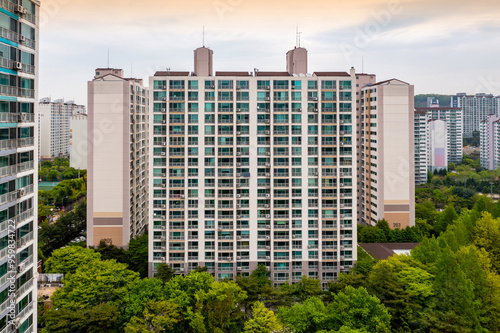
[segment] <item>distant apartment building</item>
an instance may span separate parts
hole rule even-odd
[[[38,126],[39,131],[38,135],[39,153],[39,157],[43,160],[58,158],[68,158],[70,146],[70,120],[72,115],[77,114],[85,113],[85,107],[81,105],[77,105],[72,101],[65,102],[61,99],[53,101],[49,98],[42,98],[39,103]]]
[[[448,151],[449,133],[446,122],[442,120],[431,120],[428,122],[429,132],[429,171],[433,172],[443,170],[447,170],[448,166]]]
[[[452,97],[451,104],[452,107],[462,109],[463,113],[463,128],[464,138],[471,138],[474,132],[480,132],[480,123],[490,115],[499,115],[500,107],[499,100],[500,102],[500,96],[496,97],[490,94],[479,93],[474,95],[468,95],[465,93],[458,93],[457,95]]]
[[[37,331],[37,281],[38,225],[37,221],[38,193],[38,176],[37,172],[38,156],[37,140],[38,130],[37,123],[38,119],[39,25],[39,1],[0,1],[0,79],[1,83],[0,96],[0,251],[0,332],[16,332],[29,333]]]
[[[123,77],[123,70],[110,68],[101,68],[96,70],[94,80],[88,83],[88,110],[87,183],[87,245],[92,246],[98,245],[101,240],[119,247],[127,246],[130,238],[143,233],[147,229],[148,213],[148,116],[147,112],[148,98],[148,91],[143,85],[142,80]]]
[[[498,168],[500,160],[500,117],[496,115],[491,115],[481,122],[480,127],[480,158],[481,166],[489,170],[494,170]]]
[[[356,260],[356,211],[357,201],[356,162],[356,75],[353,68],[348,72],[315,72],[307,74],[307,50],[296,48],[287,53],[287,71],[253,71],[213,72],[213,52],[205,47],[195,50],[194,72],[161,71],[150,78],[150,127],[149,135],[150,195],[149,199],[150,241],[149,252],[150,274],[154,275],[158,264],[167,263],[184,275],[197,266],[205,266],[217,279],[232,278],[238,275],[248,275],[261,263],[267,268],[274,283],[297,282],[305,275],[326,282],[336,279],[339,272],[348,270]]]
[[[418,185],[424,184],[428,181],[429,159],[429,129],[428,124],[430,117],[426,111],[419,111],[417,107],[414,113],[414,139],[415,161],[415,184]]]
[[[415,202],[414,125],[414,89],[412,85],[396,79],[374,83],[370,83],[360,86],[358,120],[358,129],[360,137],[358,149],[359,158],[358,169],[358,222],[373,225],[378,221],[384,219],[388,221],[391,228],[403,228],[415,225]]]
[[[87,127],[87,114],[82,113],[71,116],[70,123],[70,153],[69,151],[70,159],[70,167],[77,169],[87,169],[87,142],[88,138]]]

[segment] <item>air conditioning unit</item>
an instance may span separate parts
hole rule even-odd
[[[166,261],[166,257],[160,257],[161,262],[162,261]]]
[[[237,208],[241,208],[241,204],[237,204],[236,207]]]
[[[160,239],[160,240],[165,241],[166,239],[165,235],[164,237],[163,235]]]
[[[267,177],[270,177],[270,173],[265,173],[266,178]]]
[[[241,124],[241,120],[236,120],[237,125],[238,124]]]
[[[270,250],[271,248],[271,246],[266,246],[266,250]]]
[[[318,109],[316,108],[313,109],[314,112],[318,112]]]
[[[266,195],[264,196],[268,198],[272,196],[270,194],[266,194]]]
[[[339,206],[340,208],[344,208],[346,206],[344,204],[340,204]]]
[[[296,237],[296,235],[292,235],[292,238],[295,239]]]
[[[237,271],[241,271],[242,269],[242,267],[237,267]]]
[[[340,144],[338,145],[343,146],[344,144],[344,142],[342,141],[338,143]]]
[[[165,124],[166,124],[166,120],[162,120],[162,123]]]
[[[311,249],[311,245],[308,245],[308,249]]]
[[[161,152],[161,156],[166,156],[166,152]]]
[[[346,215],[342,214],[341,213],[340,218],[345,218],[345,216]]]
[[[162,226],[161,228],[162,230],[166,230],[166,226]]]
[[[345,269],[345,266],[340,266],[340,269],[343,270]]]
[[[167,249],[165,248],[167,247],[163,246],[162,245],[161,250],[165,251]]]
[[[270,131],[265,131],[266,136],[267,135],[270,135],[271,134]]]
[[[241,132],[239,131],[236,132],[237,135],[241,135]]]
[[[266,229],[271,229],[271,225],[266,225]]]
[[[270,208],[270,205],[269,204],[265,204],[265,208]]]
[[[266,240],[270,240],[270,236],[266,236]]]
[[[265,109],[266,114],[267,113],[270,113],[270,109]]]
[[[320,174],[318,172],[314,172],[314,176],[318,176]]]
[[[270,218],[272,216],[270,214],[266,214],[265,216],[266,218]]]
[[[162,145],[165,146],[168,144],[166,142],[162,142]]]
[[[241,215],[237,215],[237,219],[241,219],[243,217]]]
[[[266,86],[266,90],[270,90],[270,86]]]
[[[266,155],[269,156],[271,155],[271,152],[266,152]]]
[[[345,247],[344,246],[340,246],[340,248],[342,251]]]
[[[241,260],[241,256],[237,256],[236,258],[237,260]]]
[[[23,6],[21,5],[16,5],[15,8],[15,12],[18,13],[24,13],[24,9],[25,10]]]
[[[241,112],[241,108],[237,108],[236,110],[237,112]]]
[[[340,124],[344,124],[344,120],[340,120],[339,122]]]
[[[164,97],[163,96],[162,101],[167,101],[167,99],[168,98]]]
[[[241,240],[241,236],[237,236],[237,240]]]
[[[344,131],[339,131],[341,132],[338,134],[343,135],[346,133]]]
[[[271,260],[271,257],[270,256],[266,256],[266,260]]]
[[[166,90],[167,88],[167,86],[162,86],[162,88],[160,89]]]
[[[241,156],[241,152],[237,152],[236,154],[237,156]]]
[[[317,101],[318,99],[318,97],[312,97],[312,100]]]
[[[18,273],[22,272],[22,270],[23,272],[26,266],[25,263],[21,263],[20,265],[19,263],[18,269]]]
[[[166,188],[166,184],[161,184],[163,188]]]
[[[162,108],[161,111],[162,112],[166,112],[166,108]]]
[[[229,261],[233,261],[233,258],[231,257],[229,257],[225,260]]]
[[[20,122],[24,122],[27,121],[27,115],[26,113],[23,113],[19,114],[19,120]]]
[[[18,198],[20,198],[24,196],[25,194],[26,196],[26,189],[23,188],[19,190],[18,194]]]
[[[215,89],[215,85],[213,85],[212,84],[211,89]]]
[[[14,62],[14,69],[18,70],[22,70],[23,69],[22,64],[21,62]]]
[[[180,198],[185,198],[185,195],[180,195]]]
[[[340,187],[344,187],[344,183],[340,183],[340,185],[339,183]]]

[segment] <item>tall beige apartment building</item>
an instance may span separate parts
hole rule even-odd
[[[154,274],[159,263],[167,263],[184,275],[199,265],[204,266],[218,279],[231,278],[237,275],[247,275],[261,263],[268,269],[275,284],[299,281],[303,275],[319,279],[324,283],[337,278],[339,272],[350,269],[356,259],[356,207],[357,203],[355,121],[356,117],[356,76],[354,70],[335,72],[318,71],[308,75],[306,49],[296,48],[287,53],[287,71],[253,71],[213,72],[213,52],[205,47],[195,50],[194,71],[162,71],[150,78],[150,164],[149,195],[150,275]]]
[[[92,246],[98,245],[101,240],[122,247],[126,247],[131,237],[142,233],[147,229],[148,201],[147,193],[148,179],[148,117],[147,113],[148,91],[143,85],[142,80],[123,77],[123,69],[101,68],[96,70],[94,80],[88,83],[88,158],[87,162],[88,174],[87,226],[87,245]]]
[[[408,83],[395,79],[374,83],[375,77],[367,75],[360,75],[358,102],[358,176],[359,190],[358,223],[373,224],[382,219],[387,219],[391,228],[403,228],[415,225],[415,190],[414,115],[414,87]]]
[[[71,117],[70,122],[70,147],[69,151],[70,157],[70,167],[77,169],[87,169],[87,153],[88,135],[87,122],[88,124],[87,114],[76,114]]]

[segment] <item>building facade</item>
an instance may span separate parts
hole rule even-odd
[[[390,228],[404,228],[415,224],[415,200],[414,123],[414,87],[400,80],[393,79],[373,84],[360,85],[358,120],[358,129],[360,137],[358,144],[359,161],[358,166],[359,197],[358,214],[358,223],[373,225],[383,219],[388,220]]]
[[[494,170],[498,168],[499,162],[500,152],[499,129],[500,131],[499,125],[500,117],[495,115],[491,115],[481,122],[480,127],[480,158],[481,166],[486,169],[490,170]]]
[[[61,99],[53,101],[49,98],[42,98],[39,103],[38,126],[39,132],[38,136],[39,150],[39,159],[46,160],[57,158],[68,158],[70,149],[70,121],[72,116],[76,114],[85,114],[85,106],[81,105],[77,105],[72,101],[65,102]]]
[[[87,126],[87,114],[83,113],[71,116],[70,123],[70,167],[77,169],[87,169],[87,143],[88,139]]]
[[[271,278],[276,284],[299,281],[303,275],[319,279],[324,283],[337,278],[339,272],[351,268],[356,258],[356,206],[357,202],[355,125],[356,76],[353,68],[350,72],[317,72],[307,75],[307,51],[299,47],[287,53],[287,72],[212,72],[213,52],[205,48],[195,50],[195,72],[157,72],[150,80],[150,176],[149,249],[150,275],[154,275],[158,263],[167,263],[184,275],[197,266],[205,266],[218,279],[231,278],[238,274],[247,275],[261,264],[268,268]]]
[[[452,107],[462,109],[463,113],[463,128],[464,138],[471,138],[474,132],[480,132],[480,123],[490,115],[499,115],[500,100],[500,96],[495,97],[490,94],[479,93],[475,95],[468,95],[464,93],[460,93],[452,97],[451,104]]]
[[[39,40],[38,36],[39,2],[23,0],[18,2],[4,1],[0,2],[0,25],[2,33],[0,35],[0,123],[0,162],[0,306],[0,332],[36,332],[37,316],[37,292],[36,288],[37,268],[37,230],[38,182],[37,178],[38,150],[36,141],[38,129],[36,125],[38,109],[38,56]]]
[[[414,137],[415,159],[415,184],[418,185],[424,184],[428,181],[429,159],[429,130],[428,123],[430,119],[429,114],[425,111],[419,111],[418,107],[414,113]]]
[[[446,122],[442,120],[431,120],[428,122],[429,132],[429,171],[433,172],[443,170],[447,170],[448,166],[448,151],[449,133]]]
[[[146,231],[148,218],[148,198],[147,194],[148,178],[148,115],[146,111],[148,103],[148,92],[140,79],[124,78],[122,69],[102,68],[96,70],[95,79],[88,83],[88,110],[87,183],[87,245],[92,246],[98,245],[101,240],[119,247],[127,247],[129,239]]]

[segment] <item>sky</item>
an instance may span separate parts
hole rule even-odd
[[[92,80],[96,68],[109,66],[124,69],[125,76],[146,79],[159,69],[193,71],[193,50],[204,45],[214,50],[214,70],[263,71],[268,70],[285,71],[285,53],[298,44],[297,29],[300,33],[300,46],[307,48],[309,57],[308,65],[309,71],[347,71],[354,66],[357,72],[374,73],[379,81],[392,78],[397,78],[414,85],[416,94],[428,93],[445,94],[485,92],[500,96],[500,5],[497,0],[300,0],[150,0],[146,2],[133,0],[44,0],[41,7],[40,22],[40,97],[62,98],[87,105],[87,81]]]

